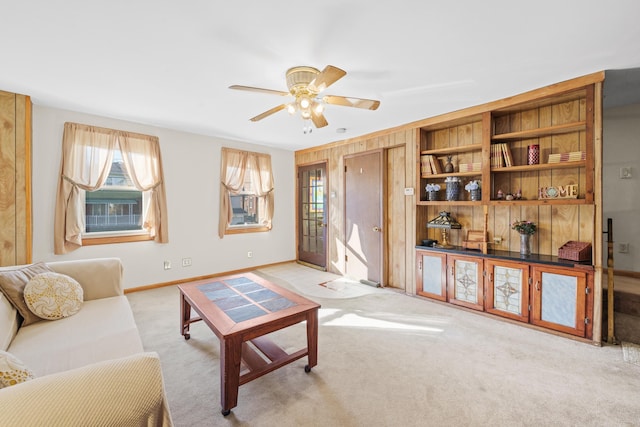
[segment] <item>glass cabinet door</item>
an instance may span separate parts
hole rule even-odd
[[[470,257],[455,255],[448,255],[448,263],[450,270],[448,278],[448,296],[449,302],[470,308],[479,310],[483,310],[484,294],[484,290],[482,278],[483,266],[483,260],[476,257]]]
[[[533,281],[532,294],[532,316],[531,323],[564,332],[584,337],[586,320],[585,314],[586,296],[586,273],[578,271],[551,267],[534,266],[532,270]]]
[[[416,276],[416,294],[444,301],[446,301],[446,254],[439,253],[435,252],[417,251],[416,265],[418,270]]]
[[[529,322],[529,266],[526,264],[493,260],[485,260],[487,274],[486,281],[487,285],[486,290],[486,301],[485,310],[488,312],[513,319],[525,322]]]

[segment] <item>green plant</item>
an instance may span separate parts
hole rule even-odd
[[[525,234],[534,235],[537,230],[536,224],[533,222],[525,220],[516,220],[512,225],[512,229],[516,230],[517,231],[521,234]]]

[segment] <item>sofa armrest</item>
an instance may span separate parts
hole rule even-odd
[[[3,425],[28,427],[53,426],[107,425],[172,426],[172,422],[164,388],[160,361],[156,353],[140,353],[128,357],[100,362],[80,368],[41,377],[16,385],[0,389],[0,407]]]
[[[115,296],[123,295],[123,285],[122,281],[123,267],[119,258],[95,258],[91,259],[51,262],[47,262],[47,265],[56,272],[67,275],[78,281],[83,288],[84,294],[84,300],[91,300]]]

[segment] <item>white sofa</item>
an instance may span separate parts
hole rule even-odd
[[[116,257],[84,260],[53,262],[45,264],[55,272],[68,275],[77,281],[83,288],[83,301],[80,311],[71,316],[57,320],[42,320],[20,327],[22,317],[4,294],[0,293],[0,348],[19,359],[36,377],[28,381],[0,389],[0,425],[32,426],[121,425],[170,426],[172,423],[166,398],[159,359],[156,353],[145,353],[131,308],[122,288],[122,264]],[[0,272],[22,268],[18,267],[0,267]]]

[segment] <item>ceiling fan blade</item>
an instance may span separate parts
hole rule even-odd
[[[255,122],[263,119],[269,116],[286,108],[286,104],[281,104],[250,119],[250,121],[251,121]]]
[[[287,96],[292,95],[288,92],[280,91],[268,89],[254,87],[238,85],[229,86],[229,89],[240,90],[255,92],[265,93],[283,96]]]
[[[321,112],[316,112],[314,108],[311,111],[311,118],[316,128],[321,128],[327,126],[328,124],[327,120]]]
[[[331,95],[327,95],[322,98],[325,103],[329,104],[336,105],[359,108],[372,110],[376,110],[380,106],[380,101],[376,100],[365,99],[357,98]]]
[[[310,82],[308,86],[309,90],[313,92],[318,93],[322,91],[334,83],[338,80],[346,75],[345,71],[339,68],[329,65],[327,65],[315,78],[314,80]]]

